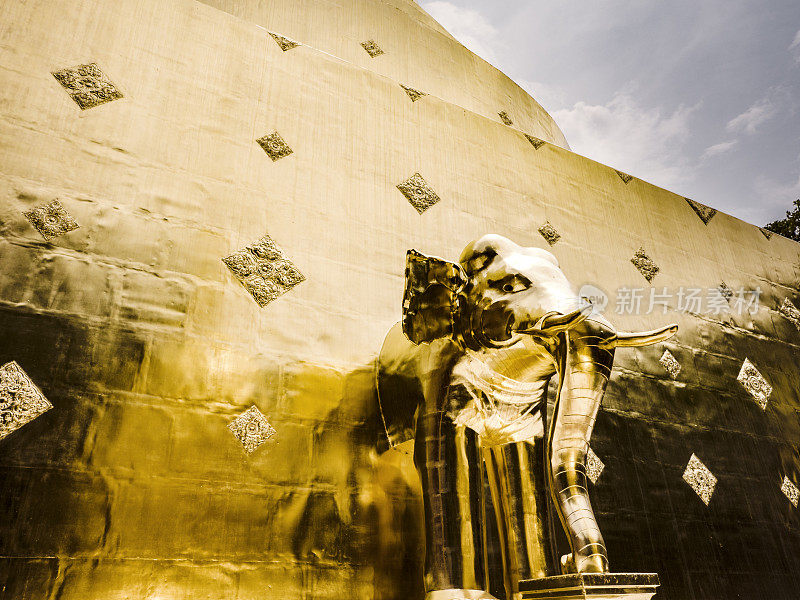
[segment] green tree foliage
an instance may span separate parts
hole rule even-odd
[[[793,240],[800,241],[800,199],[796,199],[793,204],[794,208],[790,211],[786,211],[786,218],[769,223],[763,228]]]

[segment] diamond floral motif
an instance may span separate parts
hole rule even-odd
[[[781,490],[795,507],[798,507],[798,503],[800,502],[800,490],[789,478],[785,476],[781,486]]]
[[[586,471],[587,477],[591,480],[593,484],[596,484],[605,466],[601,459],[597,456],[591,448],[589,447],[586,458]]]
[[[615,169],[615,171],[625,184],[627,185],[634,177],[628,174]]]
[[[241,443],[248,454],[252,454],[256,449],[269,439],[276,434],[276,430],[272,427],[263,414],[256,406],[252,406],[229,423],[228,427],[234,435]]]
[[[537,151],[542,145],[546,144],[544,143],[546,142],[534,136],[528,134],[524,134],[526,138],[534,147]]]
[[[549,221],[546,221],[543,225],[538,228],[538,231],[551,246],[555,244],[561,237],[555,228],[551,225]]]
[[[286,256],[270,237],[266,235],[255,243],[224,258],[222,260],[239,280],[253,297],[259,306],[263,307],[301,282],[305,280],[304,276]]]
[[[720,293],[725,299],[728,303],[732,297],[733,297],[734,293],[727,284],[723,281],[717,288]]]
[[[782,315],[789,320],[794,323],[796,327],[800,330],[800,311],[796,307],[789,299],[790,298],[785,298],[779,310]]]
[[[24,371],[16,362],[12,361],[0,367],[0,440],[36,418],[53,407]]]
[[[61,204],[58,200],[54,200],[48,204],[24,212],[23,214],[48,242],[53,238],[74,230],[79,227],[72,217]]]
[[[399,84],[411,99],[413,103],[414,102],[427,95],[427,93],[418,90],[402,84]]]
[[[717,479],[695,454],[692,454],[682,478],[688,483],[706,505],[708,505],[713,494],[717,481]]]
[[[652,281],[660,269],[649,256],[645,252],[641,246],[635,253],[631,261],[645,278],[648,282],[652,282]]]
[[[269,32],[269,34],[275,41],[284,52],[294,48],[300,45],[300,43],[272,32]]]
[[[677,378],[682,368],[680,364],[674,356],[666,348],[663,354],[659,361],[663,367],[667,370],[672,378],[675,379]]]
[[[756,401],[763,410],[765,410],[770,396],[773,390],[771,386],[751,362],[746,358],[742,366],[737,379]]]
[[[691,207],[702,221],[707,225],[717,212],[717,210],[700,203],[688,198],[685,198],[686,201]]]
[[[369,41],[362,42],[361,45],[369,55],[370,57],[374,58],[380,55],[384,54],[384,52],[377,44],[374,40],[367,40]]]
[[[269,157],[274,161],[292,154],[292,150],[281,137],[277,131],[275,131],[256,140],[257,142]]]
[[[57,71],[52,74],[82,110],[98,106],[105,103],[122,98],[122,94],[116,86],[109,80],[96,63],[89,63]]]
[[[504,124],[508,126],[512,126],[513,125],[513,121],[505,110],[498,113],[498,114],[501,120]]]
[[[758,228],[761,232],[768,240],[772,238],[773,232],[764,228]]]
[[[421,214],[440,200],[438,196],[430,187],[419,173],[415,173],[413,176],[396,186],[403,194],[415,209]]]

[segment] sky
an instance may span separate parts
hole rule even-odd
[[[800,0],[446,0],[421,0],[419,4],[459,41],[520,84],[556,119],[573,151],[759,226],[782,217],[800,195]]]

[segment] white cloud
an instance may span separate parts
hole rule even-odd
[[[574,151],[666,188],[673,188],[693,179],[695,174],[685,155],[684,147],[690,135],[689,121],[693,113],[700,106],[687,107],[682,104],[669,114],[659,107],[647,108],[639,105],[629,92],[619,92],[605,105],[590,105],[584,102],[578,102],[571,108],[557,110],[552,113]]]
[[[749,222],[761,224],[784,218],[786,211],[791,209],[794,200],[800,198],[800,175],[795,182],[780,182],[757,175],[753,187],[760,200],[740,209],[741,218]]]
[[[791,208],[792,203],[795,199],[800,198],[800,155],[797,159],[798,171],[796,180],[792,181],[779,181],[759,175],[755,178],[754,187],[756,192],[760,197],[760,202],[758,205],[762,213],[777,215],[773,218],[783,218],[785,211]],[[768,220],[773,220],[772,216]]]
[[[776,106],[770,98],[766,97],[759,100],[752,105],[745,111],[732,119],[727,123],[726,128],[729,132],[745,132],[753,135],[759,126],[774,116],[776,112]]]
[[[465,46],[480,57],[494,64],[497,62],[498,54],[504,46],[500,39],[498,31],[482,14],[475,10],[463,8],[446,1],[421,2],[421,7],[445,28],[454,37]]]
[[[789,47],[789,51],[793,51],[794,57],[796,62],[800,63],[800,31],[799,29],[795,36],[793,41]]]
[[[701,156],[701,160],[705,160],[712,157],[728,152],[738,144],[738,140],[729,140],[707,147]]]
[[[560,86],[522,79],[515,79],[515,81],[550,113],[559,109],[565,108],[568,104],[566,91]]]

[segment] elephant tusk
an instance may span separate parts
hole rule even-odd
[[[652,331],[635,333],[619,332],[616,337],[608,339],[600,344],[601,347],[609,348],[610,347],[637,347],[651,345],[668,339],[677,333],[678,329],[678,324],[672,324]]]
[[[593,307],[590,303],[578,309],[567,314],[563,314],[556,311],[549,312],[544,315],[531,327],[526,327],[514,329],[514,333],[520,333],[542,338],[550,337],[573,328],[588,318],[592,312]]]
[[[542,325],[545,320],[550,317],[562,314],[555,311],[551,311],[542,316],[533,326],[529,327],[512,328],[513,333],[524,334],[542,338],[550,336],[542,329]]]

